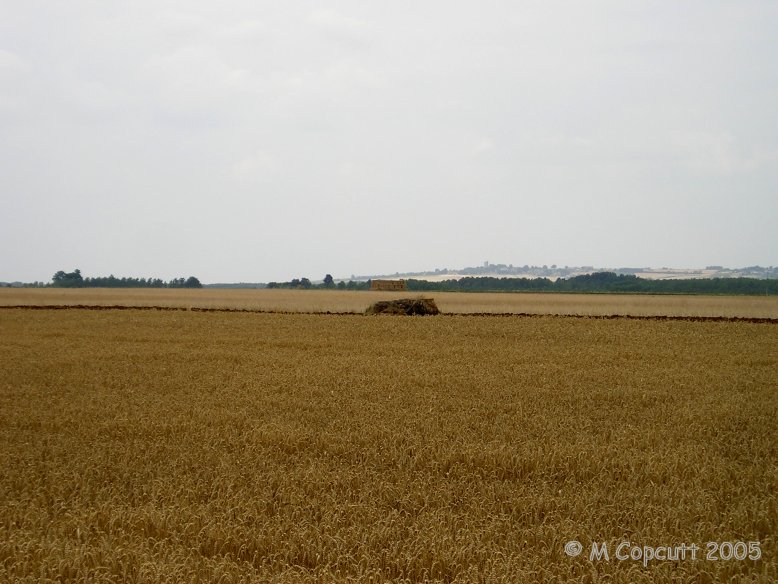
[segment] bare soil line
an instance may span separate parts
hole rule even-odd
[[[710,316],[645,315],[614,314],[604,315],[517,313],[492,312],[447,312],[439,316],[476,317],[564,318],[603,320],[619,320],[676,321],[703,322],[731,322],[765,324],[778,324],[778,318]],[[387,317],[399,315],[366,315],[362,313],[330,311],[292,311],[234,308],[179,307],[165,306],[90,305],[0,305],[0,309],[33,310],[87,310],[96,311],[119,310],[157,311],[224,313],[283,314],[332,315],[343,316],[376,316]]]

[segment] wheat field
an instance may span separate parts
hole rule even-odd
[[[778,328],[775,324],[464,316],[394,317],[342,315],[2,309],[0,323],[0,582],[774,582],[777,578],[776,529],[778,517]],[[654,546],[717,542],[759,542],[760,560],[608,561],[564,554],[569,540]]]
[[[194,308],[218,308],[289,312],[340,312],[361,313],[374,301],[420,295],[410,292],[256,289],[42,289],[0,288],[0,306],[29,305],[152,306]],[[449,313],[524,313],[528,314],[669,316],[778,318],[778,296],[641,295],[625,294],[474,293],[425,292],[424,297],[433,297],[441,311]]]

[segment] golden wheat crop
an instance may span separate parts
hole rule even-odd
[[[362,312],[374,301],[419,296],[412,292],[388,292],[321,290],[247,289],[28,289],[0,288],[0,306],[29,305],[154,306],[192,308],[224,308],[290,312]],[[589,315],[627,315],[650,316],[655,315],[778,318],[778,296],[641,295],[623,294],[474,293],[430,292],[423,295],[433,297],[441,311],[451,313],[513,313]]]
[[[774,582],[778,576],[776,529],[778,520],[778,326],[772,324],[502,317],[377,317],[334,315],[0,309],[0,581],[55,582],[675,582]],[[762,559],[740,561],[596,561],[564,554],[565,541],[576,540],[655,546],[729,541],[760,542]]]

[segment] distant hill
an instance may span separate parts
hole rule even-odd
[[[583,275],[604,272],[614,273],[620,275],[633,275],[643,279],[658,280],[680,280],[708,278],[737,278],[778,279],[778,267],[751,266],[743,268],[727,268],[720,266],[709,266],[702,268],[679,269],[675,268],[626,267],[616,268],[585,266],[576,267],[551,265],[536,266],[505,264],[492,264],[486,261],[483,266],[454,269],[445,268],[421,272],[412,272],[363,276],[353,276],[344,279],[351,279],[358,281],[381,278],[422,279],[432,282],[448,280],[456,280],[470,276],[498,278],[508,277],[529,278],[567,279]]]

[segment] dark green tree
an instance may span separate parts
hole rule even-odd
[[[83,278],[79,269],[75,269],[73,272],[67,273],[63,271],[59,271],[55,273],[52,279],[53,285],[55,287],[81,287],[85,284]]]

